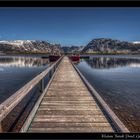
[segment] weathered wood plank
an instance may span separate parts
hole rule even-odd
[[[57,97],[51,98],[53,97],[48,97],[47,96],[46,101],[78,101],[76,102],[83,101],[92,101],[92,98],[85,97],[83,98],[75,98],[77,97],[73,98],[67,98],[61,97]]]
[[[102,114],[103,113],[99,110],[83,110],[85,111],[81,110],[76,111],[78,110],[50,110],[46,111],[42,110],[38,110],[36,116],[39,115],[65,115],[63,114],[68,115],[72,115],[74,118],[74,115],[93,115],[93,116],[97,114],[98,116],[98,114]]]
[[[110,127],[100,127],[98,128],[94,127],[96,128],[88,127],[90,128],[84,127],[69,127],[67,128],[63,127],[55,128],[51,128],[45,127],[47,128],[39,128],[41,127],[37,128],[31,127],[28,132],[37,133],[35,132],[43,133],[41,132],[46,133],[46,132],[51,133],[73,133],[82,132],[80,133],[88,132],[92,132],[90,133],[95,132],[112,132],[112,128]]]
[[[60,103],[56,102],[58,103],[54,102],[55,103],[51,102],[53,103],[48,103],[44,101],[42,103],[42,108],[44,106],[48,107],[46,106],[50,107],[48,106],[66,106],[70,107],[71,106],[75,107],[76,106],[72,103],[64,103],[58,102]],[[91,102],[89,103],[84,103],[83,101],[83,105],[81,104],[76,103],[77,108],[78,107],[87,106],[93,106],[97,108],[97,106]]]
[[[64,101],[50,101],[48,99],[46,103],[45,101],[46,105],[49,104],[59,104],[57,105],[62,104],[78,104],[76,105],[83,104],[92,104],[96,102],[94,101],[77,101],[79,102],[75,101],[68,101],[70,102]],[[43,98],[43,100],[42,103],[44,100]]]
[[[60,64],[57,72],[44,97],[28,130],[28,132],[50,132],[48,133],[55,132],[112,132],[114,131],[112,127],[104,115],[94,99],[89,92],[87,88],[84,84],[67,57],[64,57]]]
[[[95,106],[69,106],[63,105],[61,106],[41,106],[40,105],[39,110],[47,110],[45,111],[50,110],[78,110],[76,111],[81,110],[101,110]]]
[[[32,122],[32,127],[37,128],[41,127],[44,128],[48,128],[46,127],[51,128],[59,128],[63,127],[61,128],[75,127],[75,126],[78,127],[88,127],[88,128],[92,126],[95,128],[97,128],[106,127],[107,128],[111,126],[107,124],[109,123],[102,123],[104,122],[100,123],[96,123],[84,122],[86,123],[79,122],[81,123],[77,122],[76,123],[74,122],[67,123],[63,122],[59,122],[55,123],[57,122],[54,123],[50,122],[52,123],[48,122],[47,123],[41,122],[34,122],[33,124]]]
[[[92,119],[92,116],[86,117],[82,116],[81,118],[81,116],[77,117],[71,116],[72,117],[68,117],[61,115],[63,116],[57,117],[51,117],[53,116],[49,117],[41,117],[43,118],[36,117],[34,120],[34,122],[48,122],[48,123],[50,122],[54,123],[63,122],[68,123],[69,122],[78,123],[87,122],[91,122],[92,123],[97,122],[101,123],[102,122],[107,123],[106,118],[102,116],[98,117],[100,116],[94,116]]]
[[[93,108],[88,109],[86,108],[82,109],[78,109],[74,110],[76,109],[67,108],[63,109],[65,108],[59,109],[61,108],[57,109],[58,110],[66,110],[73,111],[73,110],[77,111],[82,110],[83,111],[87,110],[92,111],[101,111],[98,109],[91,109]],[[41,111],[42,110],[43,111],[56,110],[55,108],[40,108],[37,110]]]

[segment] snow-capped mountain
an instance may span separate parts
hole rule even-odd
[[[140,43],[136,42],[138,43],[123,41],[110,39],[108,38],[97,38],[99,39],[94,39],[88,43],[84,49],[83,48],[82,53],[86,53],[99,52],[116,53],[140,53]]]
[[[9,53],[16,52],[25,52],[40,53],[59,53],[61,52],[60,45],[58,44],[51,44],[46,41],[30,40],[19,40],[5,41],[1,40],[3,41],[0,41],[0,52],[7,52],[5,53],[11,52]]]
[[[55,54],[62,53],[63,51],[66,53],[89,53],[96,52],[119,53],[139,53],[140,55],[140,43],[139,41],[131,42],[116,40],[111,39],[107,38],[97,38],[99,39],[94,39],[89,42],[86,46],[79,46],[61,47],[60,44],[52,44],[46,41],[32,40],[14,40],[10,41],[4,40],[0,41],[0,53],[15,53],[19,52],[26,53],[42,53]]]

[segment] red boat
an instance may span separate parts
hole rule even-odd
[[[80,56],[78,55],[73,55],[69,57],[71,60],[72,61],[80,61]]]
[[[49,61],[52,62],[56,61],[61,57],[58,55],[49,55]]]

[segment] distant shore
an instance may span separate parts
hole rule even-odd
[[[73,55],[71,54],[80,55],[140,55],[140,53],[132,53],[118,52],[93,52],[89,53],[63,53],[66,55]],[[0,55],[50,55],[52,54],[41,52],[5,52],[7,53],[1,52]]]

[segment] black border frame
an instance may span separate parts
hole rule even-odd
[[[138,0],[126,1],[128,0],[106,0],[108,1],[104,0],[89,0],[85,1],[75,0],[76,1],[72,0],[73,1],[67,0],[64,1],[60,0],[62,1],[56,0],[39,0],[41,1],[34,0],[36,1],[32,0],[19,0],[15,1],[9,0],[10,1],[6,0],[2,0],[2,1],[0,0],[0,7],[140,7],[140,1]]]
[[[2,1],[0,0],[0,8],[5,7],[125,7],[139,7],[140,9],[140,1],[136,0],[135,1],[119,0],[105,1],[107,0],[93,0],[83,1],[77,0],[73,1],[67,0],[63,1],[55,0],[48,0],[50,1],[44,0],[39,1],[35,0],[36,1],[32,0],[28,1],[29,0],[21,0],[15,1],[9,0]],[[140,139],[140,138],[136,138],[136,136],[140,135],[139,133],[100,133],[0,133],[0,139],[116,139],[115,136],[115,134],[123,134],[124,136],[124,138],[117,138],[120,139],[132,139],[132,137],[130,138],[125,138],[129,135],[135,135],[135,138],[133,139]],[[102,137],[103,134],[110,135],[113,137],[107,138],[102,138]]]
[[[27,139],[33,139],[37,140],[46,139],[46,140],[53,139],[82,139],[82,140],[93,139],[97,140],[98,139],[109,140],[116,139],[114,140],[123,139],[121,140],[127,139],[132,140],[136,140],[140,139],[140,133],[1,133],[0,135],[0,139],[4,139],[9,140],[7,139],[17,140],[21,139],[21,140],[25,139],[29,140]],[[122,137],[118,138],[114,135],[124,136]],[[106,138],[105,136],[106,134]]]

